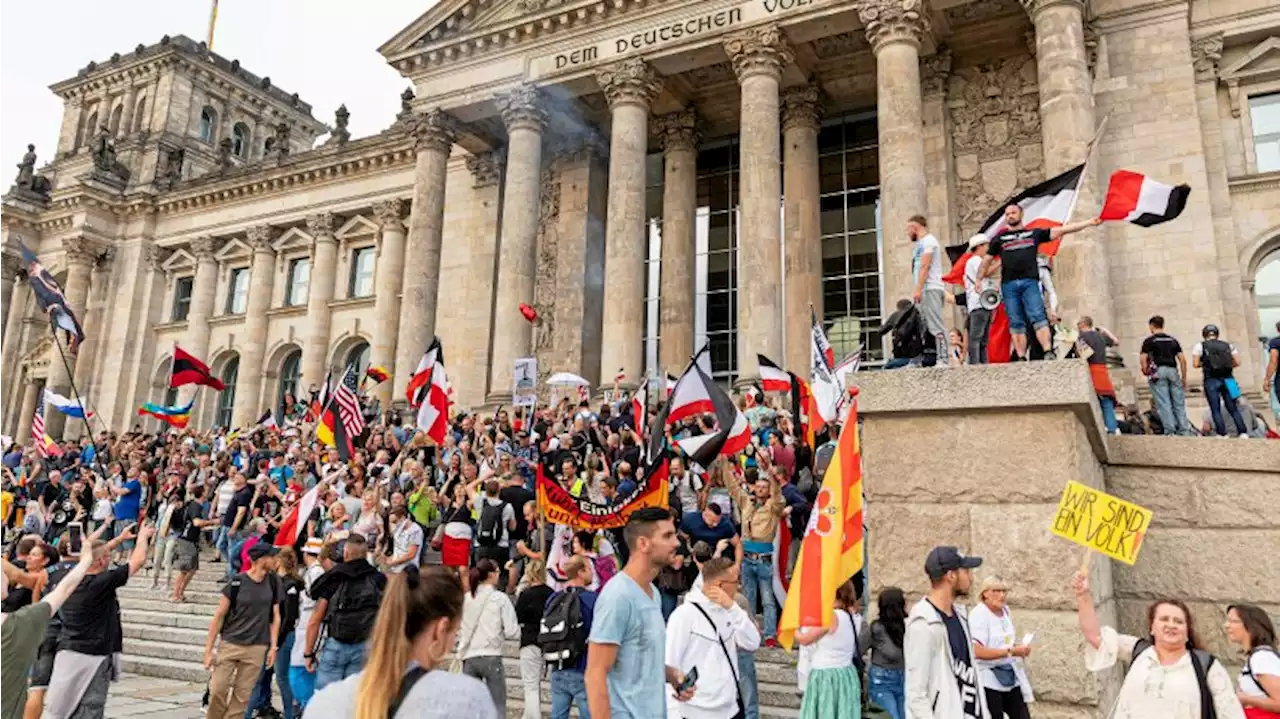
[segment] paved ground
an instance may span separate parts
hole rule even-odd
[[[144,717],[151,719],[195,719],[205,715],[201,702],[205,689],[203,684],[147,677],[131,674],[124,674],[119,682],[111,686],[106,707],[106,718],[113,719]]]

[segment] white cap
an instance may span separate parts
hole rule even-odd
[[[984,234],[980,233],[972,236],[968,242],[968,248],[972,250],[981,245],[989,243],[989,238]]]

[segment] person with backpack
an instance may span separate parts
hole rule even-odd
[[[540,683],[544,672],[543,653],[537,642],[545,607],[553,591],[546,583],[546,566],[542,560],[533,560],[527,564],[523,585],[527,586],[519,595],[515,603],[515,611],[520,627],[520,671],[524,693],[523,719],[541,719]]]
[[[274,665],[280,626],[280,603],[283,598],[282,588],[274,573],[277,549],[267,543],[257,543],[248,552],[250,564],[245,572],[235,575],[222,590],[222,596],[211,622],[205,647],[203,664],[211,674],[206,719],[238,719],[242,717],[264,666]]]
[[[474,502],[478,512],[478,518],[475,534],[475,559],[477,563],[482,560],[490,560],[498,567],[502,586],[506,586],[505,577],[505,566],[510,558],[510,534],[517,526],[513,507],[499,496],[501,485],[496,479],[489,479],[483,485],[483,492],[476,495]]]
[[[1129,664],[1113,713],[1114,717],[1136,719],[1243,719],[1245,714],[1226,669],[1213,655],[1204,650],[1195,629],[1194,618],[1183,600],[1167,599],[1154,602],[1147,611],[1149,634],[1143,638],[1119,633],[1111,627],[1102,626],[1097,616],[1087,574],[1077,571],[1073,581],[1079,626],[1086,640],[1085,661],[1087,670],[1098,672],[1110,669],[1119,659]]]
[[[551,697],[551,719],[569,719],[571,705],[576,706],[581,719],[590,719],[584,675],[586,670],[587,642],[591,630],[597,593],[586,588],[592,582],[592,571],[590,563],[582,557],[573,556],[566,561],[563,568],[567,580],[563,589],[551,595],[546,603],[537,640],[545,663],[548,668]]]
[[[308,671],[316,671],[315,691],[319,691],[332,682],[339,681],[357,673],[363,668],[368,648],[367,641],[372,631],[387,579],[367,559],[369,548],[364,536],[352,533],[345,541],[343,560],[315,581],[309,592],[316,603],[307,625],[305,658]],[[325,637],[321,644],[321,629]]]
[[[514,607],[507,595],[497,589],[500,574],[497,565],[490,559],[481,559],[470,571],[470,594],[465,598],[456,656],[463,661],[463,673],[483,681],[488,688],[499,716],[506,717],[506,687],[503,663],[503,642],[520,638],[520,627]]]
[[[1248,437],[1248,428],[1237,402],[1242,393],[1232,371],[1239,365],[1239,356],[1235,346],[1219,339],[1219,328],[1211,323],[1202,329],[1203,341],[1196,344],[1192,350],[1193,366],[1202,369],[1205,395],[1213,421],[1214,430],[1219,437],[1228,435],[1222,411],[1223,405],[1233,421],[1239,437]]]
[[[1280,719],[1280,653],[1277,653],[1275,628],[1267,612],[1258,606],[1241,604],[1228,606],[1224,631],[1229,641],[1241,647],[1244,654],[1244,664],[1238,678],[1238,697],[1243,707],[1247,719]]]

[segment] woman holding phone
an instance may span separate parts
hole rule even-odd
[[[1029,656],[1031,648],[1027,642],[1019,640],[1006,601],[1010,586],[999,577],[989,576],[982,582],[979,594],[980,603],[969,613],[969,624],[979,681],[982,687],[993,719],[1007,715],[1011,719],[1031,719],[1027,704],[1034,702],[1034,698],[1029,680],[1019,659]]]

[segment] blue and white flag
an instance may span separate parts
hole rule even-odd
[[[93,417],[94,413],[86,409],[82,404],[83,400],[79,401],[73,400],[62,396],[50,390],[45,389],[44,393],[46,405],[50,406],[58,410],[65,415],[69,417],[84,419]]]

